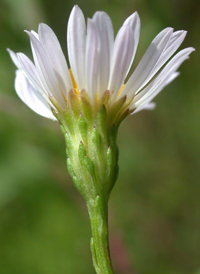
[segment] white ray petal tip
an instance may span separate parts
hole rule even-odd
[[[31,42],[33,42],[35,40],[39,40],[38,34],[34,31],[33,30],[29,31],[25,30],[24,31],[29,37]]]
[[[184,38],[182,39],[186,39],[185,38],[187,34],[187,31],[186,30],[182,30],[182,34],[181,34]]]
[[[49,29],[50,28],[47,24],[43,23],[39,23],[38,27],[38,31],[39,33],[39,29],[44,28],[48,28]]]
[[[102,11],[96,11],[93,16],[92,19],[94,19],[99,16],[101,20],[102,18],[102,21],[104,16],[109,17],[110,20],[110,18],[109,16],[106,12]]]
[[[186,30],[185,30],[181,30],[182,34],[185,34],[186,36],[187,32]]]
[[[20,69],[21,67],[21,65],[15,52],[8,48],[5,50],[7,50],[10,56],[10,57],[17,68]]]
[[[135,17],[138,19],[140,19],[139,15],[137,11],[135,11],[130,17],[130,18]]]
[[[24,31],[29,37],[34,35],[34,33],[37,33],[35,31],[31,30],[32,31],[25,30]]]
[[[130,25],[132,28],[136,26],[137,25],[138,25],[140,29],[140,18],[138,13],[137,12],[136,10],[135,12],[126,19],[123,25],[123,26],[126,25]]]
[[[196,51],[196,49],[192,47],[190,47],[191,51],[191,52]]]
[[[13,60],[12,56],[15,55],[15,52],[8,48],[6,48],[6,49],[10,56],[12,60]]]
[[[169,27],[167,27],[160,32],[160,33],[165,32],[169,32],[173,33],[174,29],[175,28]]]
[[[196,51],[196,49],[192,47],[189,47],[182,50],[183,51],[187,51],[188,56],[187,60],[188,59],[190,54],[195,51]]]
[[[151,102],[147,104],[144,108],[144,109],[149,110],[154,110],[156,107],[156,103],[155,102]]]
[[[135,16],[140,23],[140,17],[137,11],[135,11]]]
[[[80,20],[83,20],[84,16],[83,12],[82,11],[79,7],[80,6],[76,5],[72,8],[72,10],[69,17],[68,24],[68,33],[70,28],[71,30],[72,31],[74,24]]]
[[[174,28],[170,27],[166,28],[170,30],[168,31],[171,31],[173,33],[174,32]]]
[[[34,32],[32,32],[40,41],[41,36],[43,33],[47,33],[47,35],[51,35],[49,34],[53,32],[53,31],[48,25],[44,23],[40,23],[38,27],[38,34]]]
[[[78,5],[74,5],[74,7],[73,7],[71,12],[70,17],[73,15],[74,16],[78,15],[78,13],[84,14],[83,13],[79,6]]]
[[[25,30],[24,31],[30,38],[31,32],[32,31]]]
[[[187,34],[187,31],[185,30],[181,30],[174,32],[175,35],[175,33],[179,33],[179,38],[182,37],[182,42],[184,40]]]

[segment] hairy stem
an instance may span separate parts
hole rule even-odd
[[[91,248],[93,260],[94,267],[96,271],[97,274],[113,274],[113,270],[112,269],[109,248],[108,234],[107,209],[107,205],[99,195],[98,194],[95,200],[90,200],[87,204],[88,209],[91,223],[92,236],[91,241]]]

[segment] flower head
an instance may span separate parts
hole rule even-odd
[[[32,110],[45,117],[55,119],[56,113],[68,108],[70,98],[73,94],[80,98],[85,97],[95,109],[104,104],[108,112],[112,111],[114,116],[120,118],[145,108],[149,109],[153,108],[155,104],[150,101],[168,84],[180,74],[176,71],[182,63],[194,49],[192,47],[186,48],[180,51],[166,64],[184,40],[187,31],[180,30],[175,32],[169,27],[161,31],[154,39],[133,73],[127,81],[126,78],[134,59],[139,40],[140,32],[140,19],[137,11],[127,18],[118,32],[115,39],[114,38],[112,23],[109,16],[104,12],[96,12],[92,18],[87,20],[87,26],[83,14],[79,6],[74,6],[70,15],[67,32],[67,42],[69,62],[71,68],[69,71],[67,63],[57,38],[51,28],[44,24],[39,25],[38,33],[26,31],[30,38],[34,63],[23,53],[15,53],[9,50],[10,56],[17,67],[15,83],[15,88],[18,95]]]

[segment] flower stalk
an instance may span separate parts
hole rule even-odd
[[[91,248],[93,260],[93,264],[97,274],[112,274],[113,272],[111,264],[110,253],[109,249],[108,228],[108,221],[107,202],[105,202],[103,198],[98,195],[95,200],[91,200],[87,205],[90,218],[92,233],[91,244]]]

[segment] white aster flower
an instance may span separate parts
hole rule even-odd
[[[127,18],[118,32],[115,39],[111,19],[105,12],[96,12],[92,18],[87,20],[87,26],[83,14],[78,6],[74,6],[69,19],[67,33],[67,42],[70,70],[65,58],[58,40],[51,28],[44,24],[39,25],[38,33],[26,31],[30,38],[34,63],[25,55],[8,50],[13,61],[17,67],[15,83],[16,92],[25,104],[38,114],[51,119],[58,120],[66,141],[67,163],[68,171],[77,189],[85,200],[90,217],[92,234],[91,243],[91,249],[93,257],[93,264],[97,273],[113,273],[110,259],[107,222],[108,213],[107,206],[110,195],[118,175],[118,157],[117,134],[120,123],[128,115],[144,109],[152,109],[156,106],[151,101],[165,86],[178,76],[177,70],[182,63],[194,49],[190,47],[182,50],[172,57],[185,38],[186,31],[179,31],[173,32],[173,28],[167,28],[160,32],[152,42],[130,78],[126,79],[134,59],[139,41],[140,31],[140,20],[137,11]]]
[[[123,111],[128,108],[128,114],[136,112],[142,109],[152,109],[156,105],[150,101],[168,84],[180,74],[177,70],[184,60],[188,59],[189,54],[195,49],[191,47],[183,49],[179,52],[166,64],[184,40],[187,31],[180,30],[175,32],[169,27],[163,30],[154,38],[146,52],[133,73],[127,81],[126,78],[134,59],[139,40],[140,32],[140,19],[137,11],[127,18],[118,32],[115,39],[114,38],[112,23],[109,16],[104,12],[96,12],[92,18],[87,20],[87,27],[82,11],[78,6],[74,6],[69,19],[67,31],[67,42],[69,62],[71,67],[70,71],[58,40],[52,29],[43,23],[39,25],[38,34],[33,31],[30,32],[26,31],[30,38],[34,63],[26,56],[22,53],[15,53],[9,49],[10,56],[17,67],[15,83],[15,88],[18,95],[22,100],[26,104],[37,113],[47,118],[56,119],[52,112],[56,110],[56,105],[63,109],[67,108],[69,92],[72,91],[79,95],[84,89],[94,106],[104,95],[109,92],[108,108],[110,108],[117,102],[123,101],[124,106]]]

